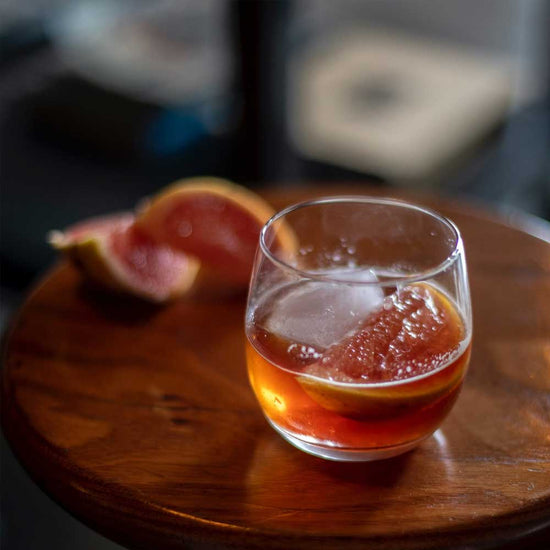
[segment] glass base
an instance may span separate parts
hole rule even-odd
[[[297,438],[289,433],[266,417],[269,423],[284,439],[295,447],[309,454],[322,458],[335,461],[360,462],[374,461],[394,457],[411,450],[417,446],[431,434],[413,441],[398,445],[368,449],[354,449],[333,447],[307,442]]]

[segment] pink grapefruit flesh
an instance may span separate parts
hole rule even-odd
[[[247,189],[227,181],[214,178],[197,178],[178,182],[162,192],[147,205],[138,217],[137,224],[140,228],[158,242],[166,243],[175,249],[197,257],[204,264],[230,282],[246,285],[249,281],[260,232],[265,222],[274,214],[274,210],[260,197]],[[292,235],[284,230],[279,237],[281,247],[288,249],[293,246]]]
[[[66,253],[85,274],[103,286],[136,295],[155,302],[162,302],[181,295],[188,291],[194,283],[200,264],[196,259],[154,241],[134,224],[134,215],[129,213],[121,213],[83,221],[61,232],[55,231],[50,234],[50,243],[56,248]]]

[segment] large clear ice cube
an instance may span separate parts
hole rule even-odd
[[[307,280],[291,287],[272,305],[272,310],[266,322],[265,329],[290,341],[311,345],[318,349],[323,349],[339,341],[358,326],[367,315],[382,304],[385,295],[381,288],[373,285],[354,284],[350,281],[364,282],[373,282],[378,280],[371,270],[344,271],[340,270],[324,274],[332,277],[345,278],[350,284],[328,282],[316,280]]]

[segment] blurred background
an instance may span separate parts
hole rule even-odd
[[[104,1],[100,0],[0,0],[0,274],[1,330],[31,284],[56,258],[44,241],[47,230],[64,227],[85,217],[133,207],[141,199],[180,177],[217,174],[252,188],[351,183],[419,189],[486,203],[501,211],[518,210],[550,221],[550,122],[549,118],[550,48],[550,1],[544,0],[215,0]],[[12,549],[118,548],[80,525],[36,489],[3,446],[2,548]]]

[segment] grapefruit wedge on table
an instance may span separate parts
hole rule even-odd
[[[184,294],[192,289],[237,290],[247,288],[261,228],[274,213],[272,207],[252,191],[228,181],[216,178],[193,178],[178,181],[147,202],[137,217],[130,213],[122,213],[84,221],[69,228],[63,232],[55,231],[50,234],[49,242],[56,248],[66,253],[90,278],[111,289],[127,292],[154,301],[161,302]],[[284,250],[294,249],[293,233],[283,227],[278,234],[276,244]]]
[[[79,222],[63,231],[52,231],[49,235],[49,242],[57,249],[68,255],[90,278],[104,287],[136,295],[154,302],[163,302],[187,292],[193,285],[200,265],[197,260],[182,253],[176,252],[164,245],[159,245],[135,226],[133,213],[118,213]]]
[[[246,286],[249,280],[261,229],[265,223],[275,212],[269,204],[250,190],[225,180],[214,178],[194,178],[177,182],[152,199],[142,210],[136,222],[140,228],[158,242],[167,244],[175,249],[196,257],[212,272],[231,283]],[[286,250],[294,248],[292,233],[283,230],[278,233],[279,246]]]

